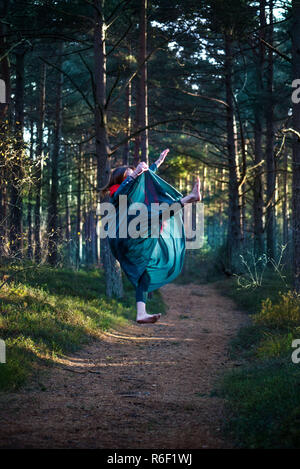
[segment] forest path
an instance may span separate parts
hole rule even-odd
[[[234,366],[227,356],[228,341],[247,320],[246,314],[238,311],[230,299],[222,296],[214,284],[198,285],[194,284],[184,285],[170,284],[161,289],[168,311],[156,325],[139,325],[133,322],[121,329],[103,334],[102,340],[98,340],[76,353],[61,360],[57,366],[18,392],[0,395],[1,426],[0,431],[0,447],[5,448],[158,448],[174,449],[229,448],[231,443],[222,439],[220,428],[224,418],[223,400],[210,394],[224,369]]]

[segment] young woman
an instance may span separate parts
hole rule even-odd
[[[160,314],[150,315],[146,312],[146,304],[148,293],[173,280],[180,272],[183,265],[185,250],[184,230],[182,225],[182,236],[175,236],[171,228],[167,226],[169,236],[168,240],[162,236],[155,238],[149,236],[145,238],[109,238],[111,250],[120,263],[122,268],[136,289],[136,298],[137,312],[136,321],[141,324],[154,323],[160,318]],[[165,181],[155,175],[157,169],[163,162],[170,149],[166,149],[161,154],[157,161],[149,167],[145,162],[140,162],[136,168],[124,166],[117,168],[112,172],[108,186],[111,202],[117,207],[119,195],[127,195],[127,203],[130,204],[137,201],[145,203],[150,208],[152,202],[165,202],[170,206],[177,202],[180,208],[187,204],[201,201],[199,177],[191,193],[185,197]],[[161,234],[166,225],[162,223]]]

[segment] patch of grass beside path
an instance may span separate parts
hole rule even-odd
[[[238,285],[236,277],[227,278],[219,281],[216,284],[220,289],[224,295],[228,296],[234,300],[238,307],[251,314],[259,311],[263,300],[269,297],[274,303],[278,300],[280,293],[284,293],[289,290],[289,286],[286,286],[276,272],[272,271],[267,271],[264,277],[263,284],[259,287],[240,288]],[[291,285],[291,275],[289,272],[286,279],[287,285]]]
[[[126,320],[135,318],[135,309],[134,288],[124,278],[124,289],[127,297],[121,300],[106,298],[105,293],[104,273],[99,270],[83,271],[75,271],[64,269],[54,269],[44,266],[34,269],[22,270],[24,266],[0,267],[0,276],[14,275],[15,270],[19,269],[18,274],[12,277],[14,280],[4,285],[0,291],[0,338],[5,340],[6,346],[6,364],[0,364],[0,390],[11,390],[19,388],[33,372],[41,361],[51,364],[57,357],[76,350],[94,338],[99,337],[101,332],[126,323]],[[160,293],[156,291],[149,303],[148,309],[150,313],[164,312],[164,307]]]
[[[235,300],[237,307],[247,309],[251,314],[251,324],[240,329],[239,333],[232,341],[230,350],[232,358],[238,362],[239,366],[226,374],[218,392],[225,399],[227,411],[227,421],[224,428],[236,442],[237,446],[244,448],[300,448],[300,364],[293,363],[291,357],[293,352],[292,343],[293,339],[300,339],[300,298],[295,297],[279,280],[277,276],[269,274],[262,287],[241,289],[231,279],[218,284],[221,290]]]

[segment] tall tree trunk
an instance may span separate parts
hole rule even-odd
[[[95,124],[97,171],[98,199],[98,206],[100,203],[100,188],[106,186],[109,176],[109,158],[110,152],[108,139],[107,126],[106,91],[106,40],[105,33],[106,31],[104,17],[104,0],[94,0],[95,10],[94,52],[95,80]],[[114,296],[123,297],[123,289],[120,265],[112,255],[107,238],[101,239],[101,249],[106,282],[106,292],[109,297]]]
[[[288,180],[287,176],[288,166],[288,155],[286,150],[284,150],[283,170],[282,185],[283,192],[282,211],[283,226],[282,229],[282,243],[285,247],[284,257],[285,263],[289,257],[289,253],[290,249],[289,244],[289,238],[288,234],[289,228],[289,215],[288,192]]]
[[[27,213],[28,237],[27,235],[28,242],[27,249],[27,257],[30,259],[34,258],[33,257],[32,234],[32,211],[33,207],[32,200],[32,185],[30,185],[28,196]],[[34,134],[34,127],[33,120],[31,120],[30,127],[30,161],[33,162],[33,154]]]
[[[239,177],[239,172],[238,170],[239,184],[239,189],[238,187],[239,194],[240,214],[241,218],[240,222],[241,230],[241,242],[244,243],[246,234],[246,195],[245,193],[246,189],[245,178],[247,171],[247,159],[246,155],[247,151],[247,147],[244,135],[244,130],[242,121],[239,110],[239,107],[236,100],[234,98],[239,123],[240,133],[240,142],[241,166],[241,174]],[[234,136],[236,143],[237,161],[239,161],[238,156],[237,133],[238,133],[237,129],[236,120],[234,114]]]
[[[262,163],[263,158],[262,139],[263,125],[261,107],[263,88],[263,76],[265,56],[265,46],[259,39],[258,50],[258,54],[256,68],[256,82],[257,98],[254,105],[254,164],[256,167],[254,170],[253,201],[254,235],[254,250],[257,255],[261,255],[264,251],[263,224],[263,181],[262,176],[263,172]],[[264,40],[265,36],[266,18],[265,14],[266,0],[261,0],[260,5],[260,25],[259,38]]]
[[[268,48],[267,67],[266,77],[267,81],[266,85],[267,91],[267,103],[265,116],[266,118],[266,166],[267,170],[266,191],[267,204],[266,213],[266,224],[267,246],[267,253],[271,258],[275,258],[275,211],[274,207],[275,199],[275,184],[276,180],[275,175],[274,140],[274,114],[273,91],[273,51]],[[267,38],[269,44],[273,45],[273,0],[269,0],[269,17],[268,34]]]
[[[23,134],[24,124],[24,66],[25,50],[23,46],[21,46],[16,49],[16,77],[15,100],[15,121],[16,143],[16,156],[12,170],[11,180],[10,205],[11,203],[10,216],[10,243],[11,253],[16,257],[22,257],[23,247],[22,216],[22,199],[20,185],[21,187],[22,171]]]
[[[71,219],[69,201],[69,192],[71,189],[70,177],[69,170],[70,172],[68,157],[67,148],[65,145],[65,153],[66,169],[66,173],[65,196],[65,229],[66,251],[66,261],[69,266],[72,262],[71,255]]]
[[[56,98],[55,116],[54,139],[51,163],[51,185],[48,212],[48,225],[47,229],[48,233],[48,253],[47,260],[50,265],[55,266],[58,261],[58,170],[61,139],[62,117],[62,97],[63,75],[60,71],[57,75]],[[63,44],[61,43],[58,49],[58,67],[61,71],[62,63]]]
[[[138,75],[136,76],[135,85],[135,129],[137,132],[140,127],[140,81]],[[137,166],[140,161],[140,155],[141,135],[137,134],[134,140],[134,149],[133,166]]]
[[[136,111],[136,127],[141,129],[148,126],[148,95],[147,72],[147,65],[146,61],[147,53],[147,0],[140,0],[140,10],[139,55],[138,62],[139,72],[137,76],[137,88]],[[145,129],[141,134],[136,137],[135,142],[134,164],[137,165],[140,159],[148,163],[148,129]],[[139,149],[141,149],[141,158],[139,155]]]
[[[254,229],[254,250],[257,255],[262,254],[264,250],[263,227],[263,190],[262,167],[262,122],[260,117],[257,115],[255,116],[254,133],[254,163],[256,167],[254,170],[253,200],[253,207]]]
[[[78,159],[78,168],[77,191],[77,197],[76,220],[76,245],[75,264],[77,269],[81,268],[80,267],[82,252],[82,234],[81,203],[81,173],[82,151],[82,144],[79,144]]]
[[[9,45],[7,43],[6,34],[8,26],[5,21],[0,21],[0,54],[1,58],[0,65],[0,78],[4,81],[5,91],[5,102],[0,102],[0,124],[4,122],[8,117],[9,113],[9,109],[11,98],[11,88],[10,67],[9,54],[5,55],[9,49]],[[6,16],[9,4],[9,0],[5,0],[7,1],[2,3],[0,14],[0,20],[3,20]]]
[[[85,221],[87,216],[88,208],[88,198],[87,187],[90,188],[90,187],[87,183],[87,178],[83,178],[81,179],[82,183],[82,188],[81,186],[82,194],[81,212],[82,228],[82,233],[83,245],[81,261],[82,259],[85,263],[86,256],[85,227]],[[87,160],[86,158],[80,161],[82,161],[82,173],[80,174],[87,174]]]
[[[232,39],[227,33],[225,36],[225,80],[226,88],[227,116],[226,120],[227,130],[227,148],[228,158],[229,180],[229,212],[228,223],[227,246],[228,267],[232,270],[233,266],[233,253],[237,253],[241,245],[241,208],[239,202],[240,197],[239,190],[239,170],[237,156],[236,136],[234,126],[234,109],[233,102],[232,79],[233,72],[232,59]]]
[[[300,291],[300,139],[294,135],[293,146],[292,169],[292,203],[293,237],[293,263],[294,285],[295,290],[299,293]],[[291,32],[292,38],[292,79],[299,79],[300,75],[300,0],[293,0],[292,5],[292,28]],[[300,103],[293,102],[292,109],[293,107],[293,129],[298,132],[300,132]]]
[[[89,208],[86,214],[84,222],[85,245],[85,262],[88,267],[92,264],[92,259],[91,240],[91,229],[90,231],[91,226],[90,221],[90,217],[91,213]]]
[[[128,138],[130,134],[131,130],[131,82],[127,85],[126,91],[126,95],[125,99],[126,99],[125,117],[126,133],[126,137]],[[123,151],[123,165],[129,166],[129,152],[130,144],[129,140],[125,143]]]
[[[1,86],[5,86],[5,102],[0,103],[0,129],[1,135],[6,133],[7,129],[6,120],[10,121],[11,84],[10,77],[10,67],[9,56],[5,54],[8,48],[5,35],[7,25],[0,21],[0,57],[4,56],[0,62],[0,77],[3,81]],[[6,149],[6,143],[4,138],[0,143],[0,256],[6,252],[7,236],[7,184],[6,186],[7,177],[5,165],[5,159],[4,157]],[[5,2],[1,11],[1,19],[5,17],[9,1]]]
[[[43,137],[44,131],[45,109],[45,97],[46,75],[46,67],[44,63],[40,63],[40,67],[39,90],[39,106],[38,113],[37,136],[37,153],[36,151],[37,160],[35,197],[35,224],[34,228],[35,250],[34,256],[37,263],[41,262],[41,203],[42,181],[43,157]]]

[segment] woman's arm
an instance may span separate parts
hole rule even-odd
[[[156,173],[158,168],[163,162],[166,156],[169,151],[169,149],[167,149],[163,151],[157,161],[150,166],[149,169]]]
[[[142,174],[145,171],[149,169],[147,164],[145,162],[141,162],[137,167],[132,173],[131,175],[127,176],[127,178],[122,182],[117,190],[114,194],[115,198],[116,197],[120,195],[127,195],[138,176]]]
[[[169,149],[167,149],[165,150],[161,153],[159,158],[158,159],[155,163],[155,164],[157,168],[163,163],[165,158],[167,155],[169,151]],[[151,167],[150,169],[152,169]]]
[[[131,176],[128,176],[120,185],[117,190],[113,195],[113,198],[117,197],[122,194],[123,195],[129,194],[128,193],[129,191],[133,185],[136,179]]]

